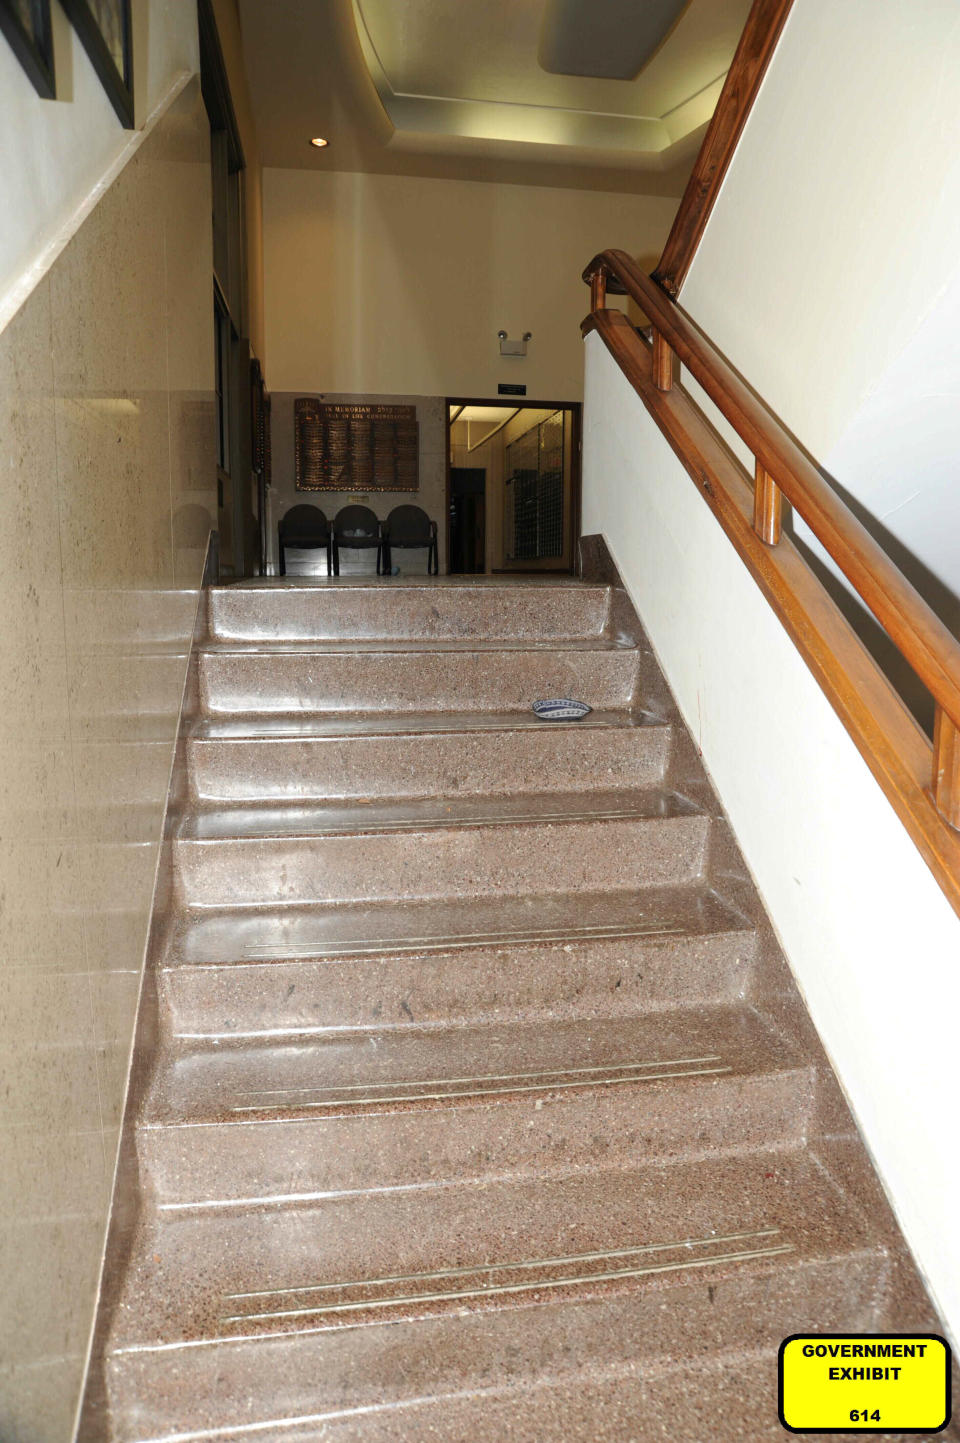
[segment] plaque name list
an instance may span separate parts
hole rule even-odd
[[[327,403],[309,397],[296,399],[294,409],[295,444],[295,484],[299,491],[417,491],[419,484],[418,425],[414,405]]]

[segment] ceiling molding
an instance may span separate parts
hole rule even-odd
[[[679,197],[696,154],[718,74],[732,56],[749,0],[694,0],[677,25],[688,29],[686,45],[700,46],[692,71],[699,94],[684,94],[685,62],[681,53],[671,60],[663,46],[639,90],[633,82],[580,80],[546,75],[535,63],[541,0],[490,0],[509,16],[527,11],[523,41],[509,40],[501,61],[499,32],[494,26],[486,52],[474,63],[474,34],[462,37],[454,72],[444,65],[451,34],[438,38],[430,28],[432,13],[456,22],[460,0],[394,0],[373,0],[394,28],[383,58],[397,71],[396,84],[389,87],[356,14],[354,0],[239,0],[245,58],[262,164],[268,168],[295,168],[317,173],[352,172]],[[468,95],[483,102],[503,98],[496,115],[509,119],[524,113],[527,137],[533,116],[509,102],[514,95],[536,102],[544,124],[535,139],[498,138],[504,122],[468,111]],[[402,104],[412,107],[399,123],[387,112],[375,79],[385,94],[406,91]],[[658,98],[662,116],[643,115],[643,96]],[[584,119],[581,125],[565,124],[578,97]],[[629,145],[607,128],[618,124],[632,127]],[[420,91],[436,91],[429,112],[420,108]],[[424,51],[413,16],[433,39]],[[318,134],[331,142],[321,151],[308,144]],[[391,45],[402,44],[395,66]],[[461,112],[451,119],[442,113],[451,107]],[[535,71],[543,83],[527,84]]]
[[[360,48],[381,104],[396,132],[389,142],[394,149],[423,149],[422,144],[405,144],[405,136],[457,137],[469,141],[511,142],[529,146],[564,147],[611,154],[627,152],[633,164],[654,162],[663,152],[708,121],[723,84],[724,72],[661,116],[628,114],[618,110],[602,111],[590,106],[571,106],[404,91],[393,84],[363,9],[363,0],[351,0]],[[679,12],[673,3],[668,29],[674,29]]]
[[[497,141],[516,141],[524,144],[573,146],[599,150],[622,150],[658,152],[667,148],[672,138],[666,126],[657,118],[606,114],[561,107],[433,95],[417,95],[395,90],[380,57],[359,0],[352,0],[357,32],[364,58],[383,108],[397,131]]]

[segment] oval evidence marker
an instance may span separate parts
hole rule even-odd
[[[546,721],[578,720],[590,713],[592,709],[589,705],[569,698],[553,698],[534,701],[532,708],[539,719]]]

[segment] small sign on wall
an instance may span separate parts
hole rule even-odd
[[[295,482],[297,490],[346,492],[415,491],[419,488],[418,424],[415,405],[327,403],[308,397],[294,400]]]

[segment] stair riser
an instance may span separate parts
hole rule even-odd
[[[717,1349],[775,1347],[792,1331],[868,1331],[874,1318],[873,1298],[882,1284],[887,1262],[870,1253],[791,1267],[744,1264],[723,1276],[718,1268],[693,1275],[665,1274],[629,1291],[592,1300],[555,1298],[553,1305],[456,1312],[419,1322],[308,1333],[163,1352],[115,1353],[108,1362],[108,1386],[115,1417],[122,1420],[123,1440],[155,1438],[162,1434],[310,1415],[318,1428],[327,1412],[462,1393],[472,1387],[506,1387],[534,1378],[546,1380],[623,1362],[646,1368],[647,1360],[704,1359]],[[707,1286],[713,1287],[714,1306],[704,1306]],[[420,1435],[398,1432],[398,1440]],[[255,1391],[256,1412],[248,1403]]]
[[[223,588],[210,591],[208,616],[211,635],[226,641],[424,640],[437,641],[482,640],[570,640],[602,638],[609,619],[610,593],[606,587],[539,586],[535,587],[467,586],[398,587],[384,584],[369,587],[311,588]]]
[[[319,1110],[310,1118],[213,1124],[196,1127],[141,1127],[137,1138],[140,1155],[160,1205],[191,1205],[209,1199],[268,1202],[291,1196],[522,1176],[550,1177],[592,1167],[628,1166],[651,1156],[762,1145],[772,1136],[797,1145],[805,1135],[813,1100],[813,1077],[809,1067],[732,1079],[721,1074],[563,1092],[515,1094],[488,1102],[324,1118]],[[250,1099],[239,1095],[233,1105],[244,1107]],[[219,1095],[219,1106],[230,1107],[231,1098]]]
[[[233,741],[193,740],[189,746],[190,775],[195,798],[202,801],[347,800],[362,798],[418,798],[486,794],[494,788],[499,795],[529,792],[533,783],[539,793],[656,786],[663,779],[670,749],[670,728],[659,726],[591,730],[588,741],[575,729],[545,726],[534,731],[422,733],[392,736]]]
[[[167,967],[160,974],[161,1013],[169,1036],[198,1038],[304,1034],[340,1029],[369,1029],[455,1022],[634,1016],[648,1010],[736,1001],[749,989],[756,944],[752,933],[735,933],[704,937],[625,938],[580,940],[565,944],[482,945],[462,950],[239,964]]]
[[[669,818],[552,824],[496,825],[321,837],[205,841],[179,840],[173,845],[179,895],[186,905],[211,906],[321,902],[326,903],[562,893],[579,889],[597,891],[678,884],[700,876],[710,820],[700,815]]]
[[[634,701],[638,676],[638,654],[629,650],[587,651],[545,649],[537,651],[437,652],[387,652],[318,654],[205,652],[199,658],[201,704],[209,714],[222,715],[243,712],[296,712],[527,711],[538,697],[569,696],[588,702],[594,709],[628,709]]]

